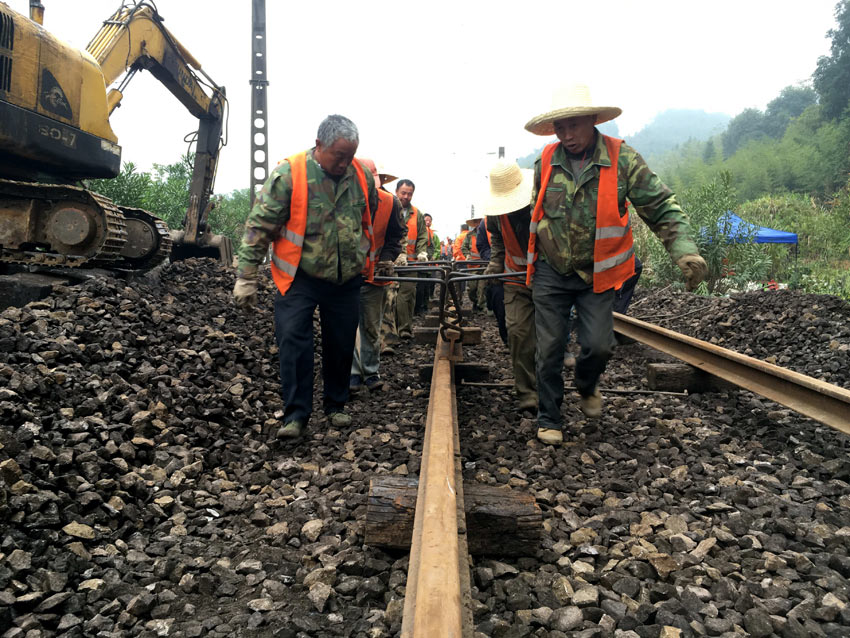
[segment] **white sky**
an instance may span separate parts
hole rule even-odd
[[[330,112],[351,117],[360,130],[360,157],[370,157],[394,174],[412,179],[417,187],[413,203],[432,216],[439,236],[455,236],[474,203],[479,212],[488,172],[498,146],[505,146],[509,160],[527,154],[546,141],[523,130],[526,120],[549,109],[552,86],[570,81],[588,82],[598,103],[611,103],[624,109],[617,121],[621,135],[633,134],[667,108],[691,108],[734,115],[749,107],[763,109],[785,86],[808,80],[819,57],[830,52],[826,31],[834,26],[834,0],[642,0],[487,2],[475,0],[369,1],[316,1],[267,0],[269,142],[270,164],[313,145],[318,124]],[[250,153],[251,0],[155,0],[167,27],[196,57],[213,80],[226,87],[230,105],[229,142],[221,153],[216,192],[249,187]],[[196,120],[148,73],[138,73],[125,92],[124,102],[110,119],[127,160],[148,171],[152,163],[171,163],[186,151],[184,135],[196,129]],[[82,49],[119,4],[119,0],[44,0],[46,29]],[[28,0],[5,0],[15,11],[28,14]]]

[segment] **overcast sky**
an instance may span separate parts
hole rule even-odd
[[[488,172],[498,146],[505,146],[510,159],[526,155],[546,141],[523,130],[526,120],[549,109],[552,86],[571,81],[588,82],[597,102],[620,106],[624,113],[616,120],[622,135],[635,133],[668,108],[691,108],[734,115],[749,107],[763,109],[785,86],[808,80],[819,57],[830,52],[826,31],[834,26],[834,0],[714,0],[706,3],[687,0],[632,0],[490,2],[462,0],[360,2],[267,0],[270,164],[313,145],[318,124],[329,113],[341,113],[359,126],[361,142],[358,156],[371,157],[393,174],[412,179],[417,187],[413,203],[432,215],[438,234],[455,236],[474,203],[480,212]],[[226,87],[230,105],[228,145],[222,150],[216,192],[225,192],[249,186],[251,0],[156,0],[156,4],[169,29],[199,61],[213,80]],[[182,138],[197,127],[194,118],[147,72],[134,77],[111,121],[123,150],[123,159],[148,170],[152,163],[171,163],[187,150]],[[119,0],[44,0],[46,29],[82,49],[119,4]],[[28,13],[28,0],[6,0],[17,12]]]

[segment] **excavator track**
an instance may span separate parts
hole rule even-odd
[[[41,184],[0,179],[0,262],[29,265],[71,267],[91,266],[117,270],[148,270],[160,264],[169,257],[172,245],[169,229],[163,220],[142,209],[116,206],[109,198],[87,189],[71,185]]]
[[[119,257],[127,237],[126,225],[122,213],[108,198],[83,188],[70,185],[32,183],[0,179],[0,262],[45,266],[79,267],[95,261],[101,264],[111,263]]]
[[[148,211],[142,209],[120,206],[119,210],[124,216],[128,232],[128,239],[122,250],[120,259],[116,263],[114,267],[136,270],[149,270],[163,263],[171,254],[173,244],[168,226],[165,222]]]

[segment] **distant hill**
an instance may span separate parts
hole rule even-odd
[[[731,118],[727,115],[720,113],[710,113],[700,110],[670,109],[659,114],[646,126],[633,136],[626,136],[624,140],[648,160],[658,156],[689,140],[705,141],[725,130]]]
[[[690,140],[703,141],[723,132],[731,118],[727,115],[719,113],[710,113],[700,110],[670,109],[659,114],[646,126],[633,136],[625,136],[625,141],[639,151],[648,161]],[[526,156],[517,159],[518,164],[524,168],[532,168],[534,161],[548,140],[537,149]],[[619,137],[616,121],[603,123],[599,128],[604,134]]]

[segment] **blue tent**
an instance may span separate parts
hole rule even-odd
[[[771,243],[798,244],[798,239],[795,233],[757,226],[742,219],[730,211],[718,220],[718,229],[730,229],[726,233],[730,241],[737,243],[751,242],[756,243]]]

